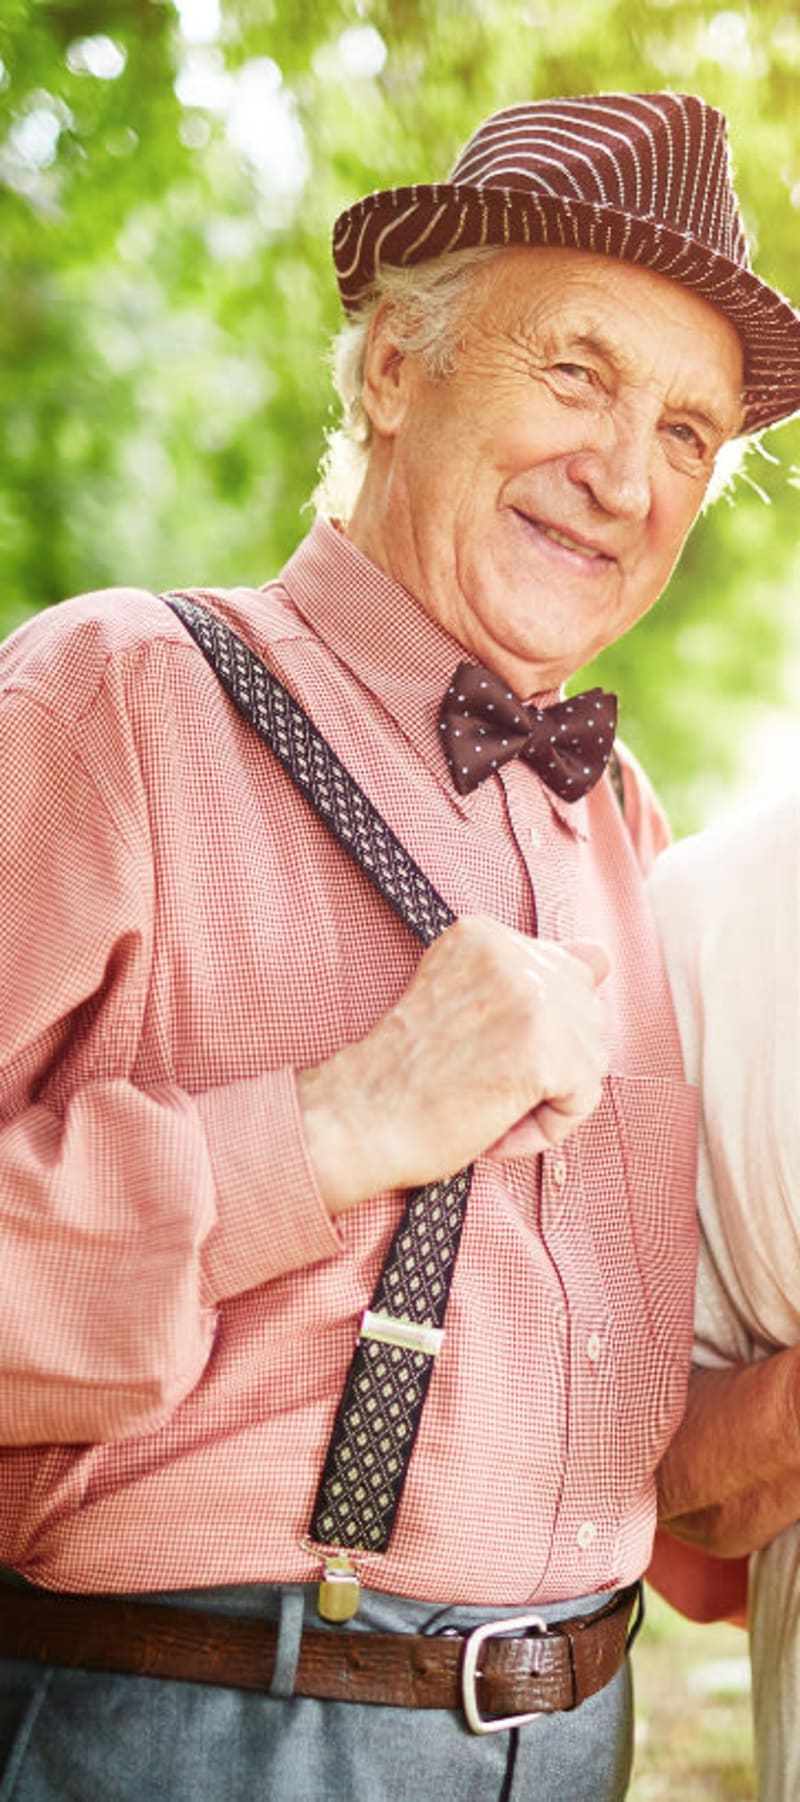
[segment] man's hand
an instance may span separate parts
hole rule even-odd
[[[488,918],[475,916],[457,921],[426,950],[407,989],[365,1038],[297,1077],[308,1149],[322,1194],[334,1215],[384,1189],[405,1189],[451,1174],[484,1152],[499,1158],[535,1153],[561,1142],[598,1104],[606,1062],[603,1007],[595,989],[608,973],[609,960],[600,945],[578,944],[568,947],[527,937]]]
[[[800,1517],[800,1348],[796,1346],[730,1369],[694,1368],[691,1373],[686,1412],[657,1473],[660,1521],[678,1538],[707,1549],[720,1557],[738,1557],[755,1551]]]

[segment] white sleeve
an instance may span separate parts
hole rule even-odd
[[[696,1356],[700,1363],[739,1361],[800,1340],[800,816],[800,796],[791,794],[746,812],[668,850],[658,861],[651,882],[651,896],[673,988],[688,1079],[699,1086],[698,1204],[702,1233],[697,1295]]]

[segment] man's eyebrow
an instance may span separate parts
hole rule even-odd
[[[583,350],[612,364],[624,368],[626,359],[623,348],[605,337],[600,331],[590,329],[581,331],[566,331],[564,340],[565,348]]]
[[[734,437],[741,428],[743,417],[743,407],[741,400],[733,417],[718,411],[704,398],[702,402],[686,399],[672,403],[674,411],[685,411],[722,439]],[[624,372],[628,361],[623,348],[605,337],[602,332],[591,329],[567,334],[564,343],[564,348],[582,350],[596,356]]]

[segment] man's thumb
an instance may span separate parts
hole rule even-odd
[[[609,974],[611,967],[610,957],[602,945],[594,941],[577,940],[563,943],[563,949],[586,964],[590,969],[595,987],[599,985]]]

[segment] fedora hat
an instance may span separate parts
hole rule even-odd
[[[754,275],[733,184],[724,115],[696,96],[660,92],[649,94],[608,94],[537,101],[504,109],[483,122],[464,148],[446,182],[373,192],[343,212],[334,225],[333,255],[344,308],[353,313],[369,299],[380,266],[411,266],[455,250],[478,247],[539,246],[573,248],[629,261],[658,272],[702,295],[728,318],[740,336],[745,352],[744,433],[752,433],[800,411],[800,315],[784,296]]]

